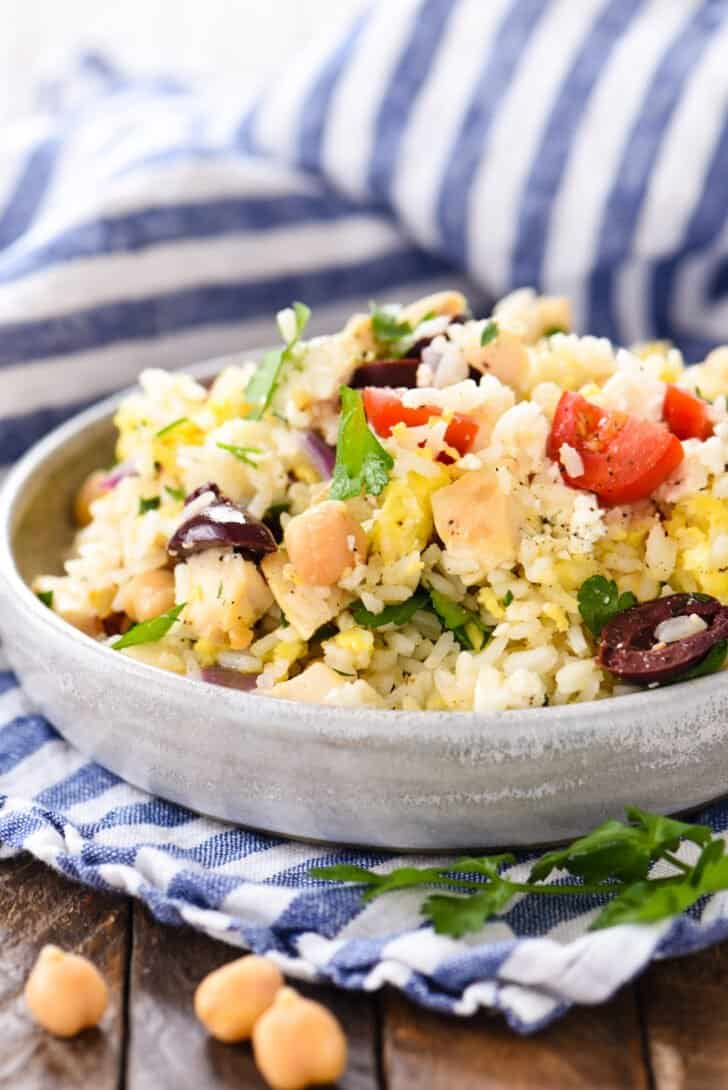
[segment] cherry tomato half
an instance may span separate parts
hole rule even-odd
[[[364,406],[367,418],[376,432],[383,436],[389,436],[396,424],[403,423],[409,428],[424,425],[434,416],[442,416],[442,410],[435,406],[406,407],[396,394],[389,389],[366,387],[363,392]],[[455,413],[449,423],[445,435],[445,442],[463,455],[470,449],[478,430],[478,422],[466,414]]]
[[[710,418],[707,404],[701,399],[674,385],[668,385],[663,408],[663,416],[669,430],[681,440],[692,438],[704,440],[713,435],[713,425]]]
[[[562,445],[567,444],[576,450],[583,460],[584,472],[577,477],[570,477],[561,466],[562,478],[572,487],[593,491],[606,504],[617,504],[633,502],[649,497],[681,462],[684,456],[680,441],[665,426],[624,413],[605,410],[576,393],[564,392],[558,404],[547,446],[548,456],[558,462]]]

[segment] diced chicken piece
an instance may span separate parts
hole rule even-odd
[[[432,499],[435,528],[450,555],[475,559],[482,569],[487,572],[503,564],[512,564],[516,561],[520,519],[516,500],[500,490],[497,475],[493,470],[486,468],[465,473],[459,480],[435,493]]]
[[[273,605],[273,597],[255,564],[234,553],[211,550],[193,556],[175,568],[175,601],[187,603],[183,615],[187,633],[219,646],[229,646],[237,650],[246,648],[251,642],[253,624]]]
[[[347,679],[323,663],[315,663],[309,666],[293,679],[274,685],[266,694],[282,699],[299,701],[309,703],[324,703],[331,692],[347,686]]]
[[[501,330],[507,330],[514,333],[526,344],[533,344],[542,337],[557,331],[568,332],[571,328],[571,311],[569,301],[565,296],[540,296],[532,288],[521,288],[512,292],[499,301],[494,309],[493,315]]]
[[[401,316],[402,320],[407,322],[414,328],[428,316],[442,316],[453,318],[467,314],[468,310],[468,304],[464,295],[456,291],[442,291],[422,298],[404,307]]]
[[[337,616],[352,599],[351,595],[337,587],[310,586],[295,581],[290,564],[285,551],[280,550],[264,558],[261,565],[263,573],[278,605],[291,625],[300,637],[307,640],[322,626]]]
[[[468,364],[484,374],[490,373],[520,394],[527,393],[530,382],[530,362],[528,351],[519,336],[505,329],[499,329],[497,336],[485,346],[479,346],[475,349],[470,349],[466,354]]]
[[[317,586],[330,586],[336,583],[347,569],[353,568],[358,558],[365,561],[367,549],[366,534],[342,501],[328,500],[313,506],[290,520],[285,529],[285,542],[297,579],[306,584]]]

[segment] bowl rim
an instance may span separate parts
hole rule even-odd
[[[724,684],[723,671],[702,678],[613,697],[571,704],[490,712],[451,710],[417,710],[385,709],[368,706],[312,704],[225,688],[190,676],[173,674],[122,655],[116,655],[116,671],[142,680],[156,678],[159,685],[191,686],[200,693],[214,689],[217,701],[223,701],[227,710],[261,711],[260,721],[274,710],[277,723],[292,730],[305,723],[305,734],[310,733],[310,710],[315,708],[317,732],[324,735],[333,732],[344,716],[349,734],[380,736],[389,727],[396,725],[398,740],[407,734],[453,742],[452,726],[456,724],[463,740],[475,733],[486,734],[495,747],[525,733],[537,736],[558,720],[564,733],[575,737],[589,732],[614,731],[615,712],[623,720],[640,723],[649,708],[653,723],[661,710],[673,709],[676,702],[689,691],[707,699]],[[123,399],[138,388],[135,384],[107,397],[66,420],[37,442],[12,466],[0,487],[0,576],[18,605],[51,635],[67,639],[78,645],[79,653],[94,654],[110,665],[114,649],[77,630],[44,605],[23,580],[15,560],[12,544],[13,519],[25,485],[59,450],[114,413]],[[240,353],[211,359],[179,369],[199,379],[209,378],[223,367],[240,360]],[[251,350],[251,356],[262,350]]]

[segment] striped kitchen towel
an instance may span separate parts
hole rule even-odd
[[[269,86],[224,102],[168,79],[127,80],[104,58],[88,55],[73,80],[48,85],[38,116],[0,135],[0,468],[54,424],[149,366],[177,366],[273,340],[274,311],[297,297],[313,305],[317,330],[329,329],[368,298],[401,299],[446,285],[465,286],[478,313],[507,290],[525,284],[573,296],[579,326],[620,341],[668,335],[694,360],[728,335],[728,4],[726,0],[381,0],[364,11],[339,39],[290,59]],[[517,1030],[533,1031],[576,1003],[599,1003],[656,957],[693,950],[728,935],[728,899],[719,894],[673,922],[588,933],[597,906],[586,898],[521,901],[466,941],[437,936],[421,922],[416,890],[393,895],[362,908],[357,891],[311,880],[311,865],[349,860],[384,869],[402,862],[383,855],[291,844],[212,821],[137,791],[85,759],[62,740],[0,664],[0,851],[28,850],[78,880],[139,895],[164,922],[192,924],[230,942],[273,954],[289,973],[367,990],[391,981],[418,1002],[463,1015],[483,1005],[502,1011]],[[728,829],[728,807],[716,806],[701,817],[719,831]]]

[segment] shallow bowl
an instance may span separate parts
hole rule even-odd
[[[67,625],[37,599],[27,585],[37,573],[57,571],[73,533],[70,512],[73,493],[88,472],[113,460],[115,397],[79,415],[36,445],[12,470],[0,495],[0,628],[8,658],[37,706],[72,744],[133,784],[201,812],[277,834],[316,840],[425,851],[542,844],[582,834],[609,816],[620,816],[629,802],[662,812],[687,811],[728,790],[728,673],[680,685],[592,703],[503,713],[395,712],[298,704],[221,688],[156,670],[118,654]],[[217,360],[195,370],[199,376],[213,375],[224,362]]]

